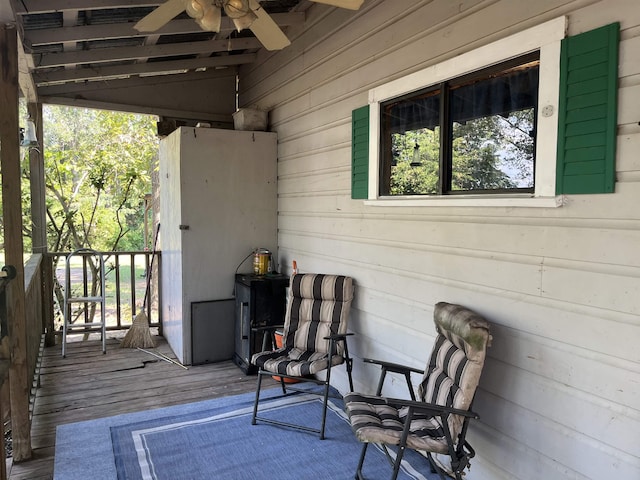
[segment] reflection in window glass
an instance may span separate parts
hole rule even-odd
[[[437,194],[439,190],[440,162],[440,89],[422,93],[410,98],[387,105],[383,112],[391,135],[390,156],[390,166],[388,192],[392,195],[420,195]]]
[[[537,102],[538,70],[529,64],[500,72],[489,78],[459,87],[452,87],[450,108],[452,124],[452,167],[451,190],[456,191],[491,190],[534,188],[534,154],[535,106]]]
[[[469,192],[478,193],[534,192],[536,123],[538,93],[539,53],[535,53],[427,88],[421,91],[381,103],[381,134],[380,195],[441,195]]]

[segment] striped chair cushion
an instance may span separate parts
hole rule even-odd
[[[434,320],[438,334],[428,365],[418,390],[419,397],[425,402],[448,406],[463,410],[469,409],[479,382],[485,358],[486,349],[490,341],[489,326],[485,319],[468,309],[459,305],[442,302],[435,305]],[[455,439],[462,426],[463,417],[457,416],[449,416],[449,427]]]
[[[347,413],[350,419],[353,431],[358,439],[363,442],[382,443],[392,445],[399,445],[406,418],[407,409],[398,409],[386,404],[384,398],[353,393],[349,393],[344,398]],[[411,432],[407,439],[407,446],[414,449],[423,450],[439,453],[447,453],[447,444],[441,424],[437,418],[425,415],[414,414],[411,426]]]
[[[312,375],[328,368],[329,341],[323,337],[339,333],[346,333],[349,312],[353,296],[353,283],[350,277],[335,275],[309,274],[297,274],[292,277],[290,296],[285,319],[283,348],[270,352],[259,352],[252,357],[252,363],[265,370],[276,373],[298,376]],[[343,345],[339,342],[332,358],[332,366],[343,362]]]
[[[425,373],[418,390],[420,400],[429,403],[447,406],[464,410],[468,410],[477,387],[490,338],[488,322],[473,312],[461,306],[441,302],[436,305],[434,312],[434,320],[438,333]],[[399,443],[407,412],[406,407],[399,410],[386,404],[384,398],[351,393],[345,396],[346,409],[353,429],[358,439],[364,442],[383,443],[395,445]],[[447,453],[447,445],[440,417],[435,417],[424,414],[414,414],[411,424],[407,447],[439,453]],[[450,415],[448,419],[448,425],[453,438],[457,438],[464,420],[458,415]]]

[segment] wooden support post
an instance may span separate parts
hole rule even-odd
[[[45,191],[45,177],[43,147],[42,135],[43,136],[42,103],[28,103],[27,108],[29,116],[34,122],[36,129],[36,135],[38,142],[37,146],[29,148],[30,181],[31,195],[32,248],[33,253],[45,253],[47,249],[46,220]]]
[[[10,372],[11,408],[13,453],[14,461],[18,462],[29,459],[32,453],[31,445],[29,409],[29,396],[30,390],[27,359],[25,295],[23,254],[21,194],[20,155],[19,148],[17,31],[14,25],[0,25],[0,105],[4,106],[0,120],[0,170],[2,174],[2,193],[5,249],[5,263],[15,267],[17,274],[15,279],[7,286],[7,313],[8,317],[11,358]]]
[[[32,249],[33,253],[39,253],[46,254],[47,250],[46,210],[45,193],[45,174],[44,161],[43,136],[42,103],[29,102],[27,106],[28,114],[35,124],[38,143],[37,147],[29,148],[30,184],[31,199]],[[51,346],[55,344],[52,266],[50,257],[44,255],[42,265],[42,327],[45,334],[45,346]]]
[[[0,442],[0,459],[3,461],[0,461],[0,480],[7,480],[7,462],[5,461],[6,457],[6,451],[3,438]],[[7,384],[7,379],[9,367],[9,360],[0,360],[0,390]],[[0,419],[4,420],[5,412],[5,408],[2,401],[0,401]]]

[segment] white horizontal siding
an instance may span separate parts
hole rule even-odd
[[[376,357],[424,368],[435,334],[432,319],[434,303],[442,300],[466,305],[486,316],[493,326],[493,341],[475,407],[482,419],[469,433],[478,455],[468,476],[469,480],[522,479],[640,479],[640,284],[640,130],[637,106],[640,100],[640,11],[637,0],[432,0],[367,1],[357,13],[318,5],[309,8],[304,28],[289,33],[294,43],[277,54],[261,52],[257,63],[241,68],[240,104],[270,108],[270,124],[278,132],[279,268],[287,272],[295,258],[301,271],[348,274],[357,282],[350,327],[355,333],[349,348],[356,357]],[[566,196],[561,208],[395,207],[369,206],[350,198],[351,110],[366,104],[369,89],[565,14],[571,36],[618,20],[621,24],[616,194]],[[354,372],[357,390],[373,391],[377,381],[377,369],[356,361]],[[392,377],[384,392],[405,395],[404,380]],[[337,388],[346,389],[344,373],[334,377]]]

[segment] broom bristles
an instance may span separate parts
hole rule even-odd
[[[148,318],[145,312],[142,311],[136,315],[129,330],[125,336],[121,344],[121,348],[154,348],[155,344],[150,331]]]

